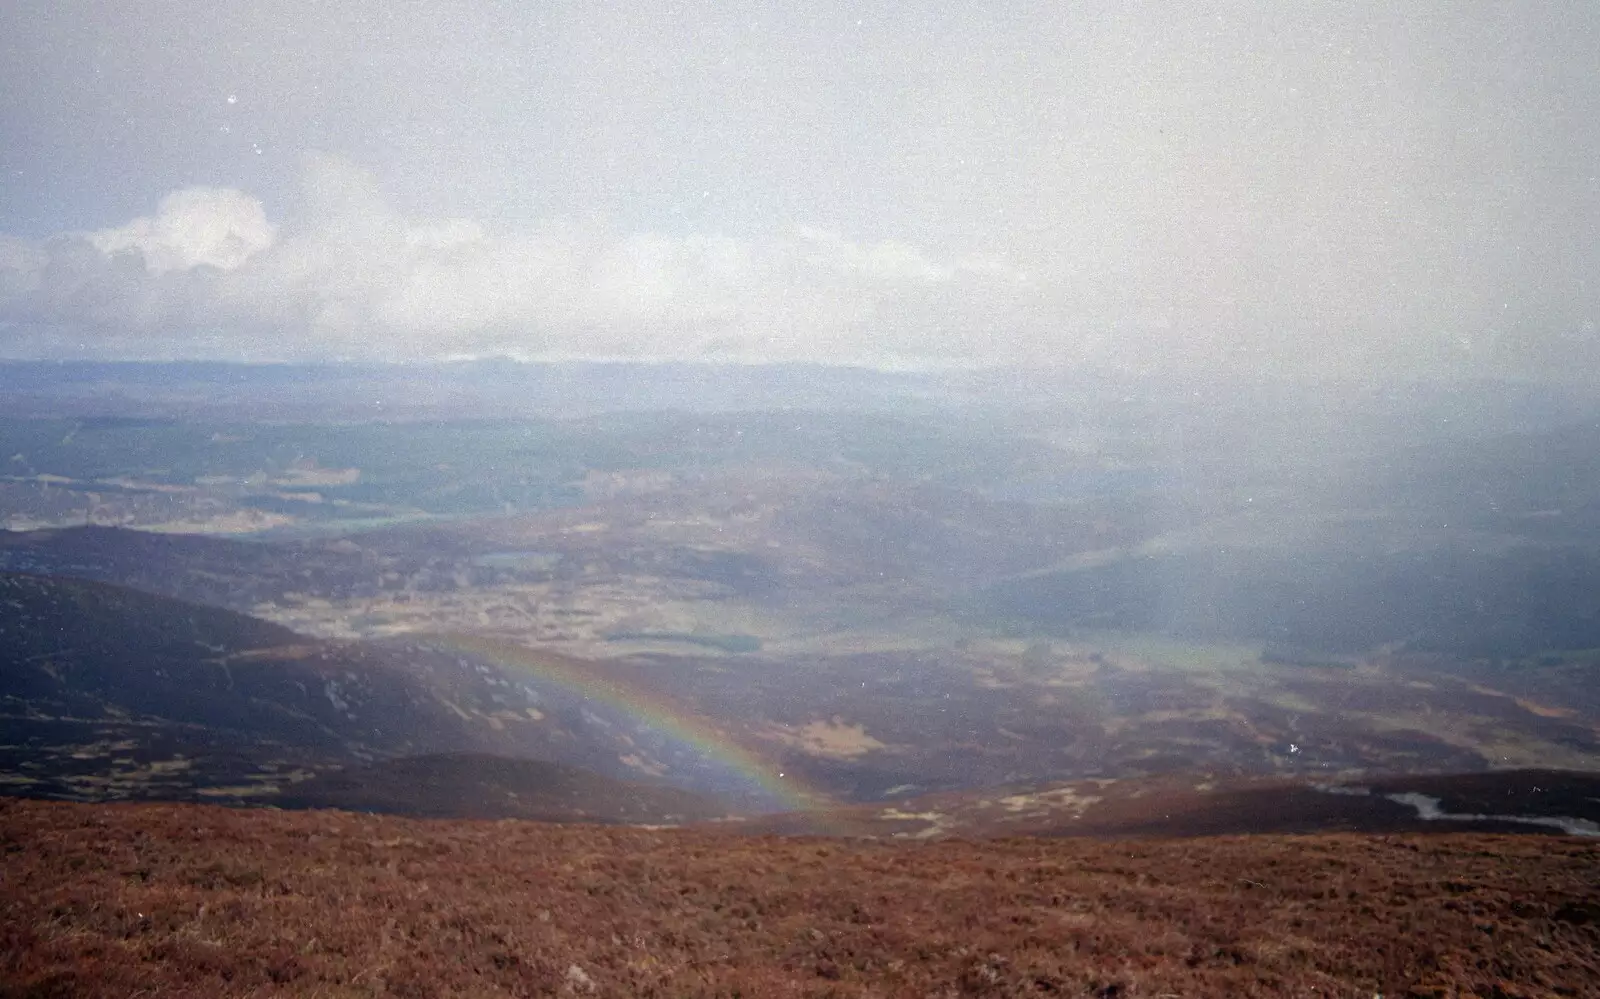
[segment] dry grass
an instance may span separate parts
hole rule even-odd
[[[1126,841],[1040,840],[892,844],[494,822],[434,822],[328,812],[286,813],[178,805],[85,805],[4,800],[0,813],[0,996],[540,996],[1273,996],[1594,996],[1600,993],[1600,844],[1550,837],[1347,835]]]

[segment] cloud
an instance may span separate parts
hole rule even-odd
[[[344,158],[316,156],[305,161],[297,209],[273,220],[260,200],[237,188],[191,187],[171,193],[150,214],[112,227],[33,240],[0,234],[0,356],[425,359],[466,356],[804,361],[874,365],[1036,363],[1276,372],[1574,372],[1600,358],[1592,324],[1518,311],[1516,300],[1446,294],[1450,281],[1416,282],[1374,236],[1370,254],[1355,253],[1356,237],[1298,249],[1262,236],[1258,246],[1179,198],[1148,205],[1154,233],[1180,250],[1132,266],[1110,244],[1074,243],[1099,265],[1067,268],[1047,255],[1026,256],[1026,268],[993,251],[929,247],[905,238],[859,239],[822,226],[793,226],[760,237],[634,230],[568,219],[513,224],[492,218],[428,217],[398,209],[370,173]],[[1418,260],[1452,260],[1441,251]]]
[[[715,235],[628,233],[569,223],[501,228],[483,220],[409,218],[386,201],[372,176],[344,159],[321,157],[310,160],[303,179],[304,208],[278,226],[269,221],[260,201],[239,190],[194,186],[168,195],[154,214],[114,227],[37,243],[9,237],[0,240],[0,329],[14,343],[34,343],[48,330],[90,352],[123,355],[216,353],[253,358],[322,356],[420,358],[486,353],[539,356],[825,360],[870,363],[918,358],[960,359],[1002,340],[1020,319],[1028,287],[1005,261],[980,256],[945,261],[903,241],[857,242],[831,231],[805,227],[762,241]]]
[[[231,271],[273,244],[276,228],[267,221],[261,202],[237,190],[199,186],[175,192],[163,199],[155,216],[138,218],[122,226],[89,233],[86,241],[106,255],[136,251],[142,258],[147,271],[154,275],[206,266]]]
[[[947,280],[954,274],[951,268],[938,265],[918,249],[902,242],[888,241],[871,246],[856,246],[834,233],[803,226],[796,234],[814,251],[808,258],[818,266],[861,275],[869,279],[897,283],[905,282],[931,284]]]
[[[1591,330],[1600,317],[1599,74],[1593,73],[1600,5],[1590,4],[1108,4],[1089,17],[1070,5],[656,5],[509,5],[499,0],[406,3],[282,1],[199,21],[176,5],[0,4],[0,145],[0,230],[28,238],[0,249],[0,351],[15,354],[54,337],[74,350],[399,355],[476,352],[978,360],[1105,358],[1125,366],[1257,364],[1278,369],[1577,371],[1600,360]],[[350,159],[316,159],[300,177],[307,149],[332,149]],[[186,188],[158,207],[150,193]]]

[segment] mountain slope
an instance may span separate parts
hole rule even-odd
[[[288,789],[272,803],[285,808],[327,808],[441,818],[522,819],[542,821],[641,824],[677,824],[721,818],[727,811],[709,798],[663,785],[619,781],[584,770],[546,761],[513,759],[477,753],[449,753],[389,760],[327,773]]]
[[[321,642],[243,615],[93,582],[0,573],[0,646],[9,665],[0,681],[0,696],[11,710],[37,719],[134,721],[225,731],[243,741],[273,742],[321,750],[348,757],[480,746],[490,741],[450,707],[450,694],[467,692],[470,680],[439,668],[440,664],[405,661],[385,650],[351,643]]]
[[[478,659],[424,646],[318,641],[240,614],[83,580],[0,573],[0,709],[8,736],[0,750],[0,792],[93,800],[116,798],[215,799],[272,802],[287,788],[323,772],[394,757],[463,752],[552,761],[597,770],[595,815],[622,818],[616,779],[638,779],[640,768],[663,772],[674,763],[686,781],[697,780],[696,759],[666,758],[639,733],[584,707],[581,698],[541,689]],[[640,810],[655,822],[659,814],[721,814],[690,795],[669,808]],[[441,799],[428,804],[414,788],[410,801],[420,813],[453,814],[444,803],[456,790],[446,782],[436,787]],[[336,804],[323,783],[319,804]],[[562,771],[561,780],[572,787],[575,771]],[[562,805],[581,812],[589,806],[579,801]],[[532,787],[528,773],[512,783]]]

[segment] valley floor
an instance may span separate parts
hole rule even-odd
[[[0,799],[0,996],[403,996],[558,995],[629,996],[1090,996],[1109,997],[1298,996],[1594,996],[1600,979],[1600,844],[1572,838],[1465,834],[1266,836],[1199,839],[954,841],[914,844],[498,822],[428,821],[324,811],[295,813],[185,805],[94,805]]]

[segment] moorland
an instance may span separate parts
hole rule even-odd
[[[1587,996],[1600,976],[1600,908],[1594,901],[1600,851],[1584,840],[1462,834],[1116,840],[1018,838],[985,842],[912,843],[469,821],[444,822],[332,812],[245,811],[193,805],[101,805],[0,801],[7,891],[0,903],[6,996],[466,996],[470,995],[968,997],[1347,996]]]

